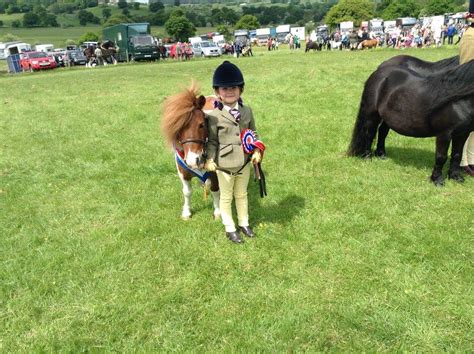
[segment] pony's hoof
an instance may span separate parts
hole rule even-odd
[[[221,218],[221,214],[219,213],[213,215],[215,221],[219,221]]]
[[[443,178],[442,177],[438,177],[440,178],[432,179],[432,181],[436,187],[443,187],[445,183]]]
[[[191,215],[182,215],[181,218],[183,221],[187,221],[191,220]]]
[[[449,179],[451,179],[459,183],[463,183],[465,180],[463,176],[459,173],[456,173],[451,175],[450,174]]]

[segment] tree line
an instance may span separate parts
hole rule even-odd
[[[68,2],[53,0],[0,0],[0,13],[12,14],[23,13],[22,21],[18,20],[12,22],[13,27],[59,26],[57,14],[75,14],[80,25],[95,24],[106,26],[124,22],[148,22],[155,26],[164,26],[169,34],[177,38],[184,38],[195,31],[195,27],[219,27],[223,33],[230,33],[230,28],[243,28],[252,29],[283,24],[289,24],[301,26],[315,25],[323,22],[333,27],[343,21],[353,21],[357,26],[362,21],[377,17],[392,19],[400,17],[416,17],[441,14],[451,12],[468,11],[464,0],[348,0],[317,2],[298,0],[271,0],[270,4],[262,5],[229,6],[217,7],[201,4],[200,0],[187,0],[188,4],[197,2],[199,4],[182,6],[183,0],[173,0],[172,4],[166,5],[161,1],[153,1],[148,6],[137,3],[128,3],[124,0],[119,0],[117,6],[120,12],[112,14],[112,6],[101,5],[100,18],[90,10],[99,6],[97,0],[72,0]],[[133,11],[145,7],[147,11]]]

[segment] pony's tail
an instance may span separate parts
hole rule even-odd
[[[352,135],[352,139],[347,153],[349,156],[353,156],[364,157],[367,153],[368,140],[369,140],[367,128],[366,104],[365,96],[364,98],[365,93],[364,91],[361,101],[357,119],[354,126]]]

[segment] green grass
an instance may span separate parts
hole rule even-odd
[[[188,223],[180,220],[182,195],[171,152],[165,146],[159,132],[160,108],[164,98],[195,79],[202,84],[202,92],[209,95],[212,72],[222,59],[70,69],[0,76],[1,118],[0,191],[0,351],[82,351],[100,349],[115,351],[329,351],[473,351],[473,256],[472,177],[463,184],[447,181],[445,188],[436,188],[428,181],[434,157],[434,139],[413,139],[390,132],[387,142],[388,160],[362,160],[345,156],[365,79],[379,64],[399,51],[296,53],[283,50],[270,53],[259,51],[255,57],[236,60],[247,81],[243,100],[253,108],[259,131],[268,148],[263,165],[267,175],[268,197],[260,200],[256,183],[249,183],[251,222],[259,236],[239,246],[225,239],[223,225],[212,220],[211,200],[204,201],[197,181],[193,201],[194,216]],[[430,61],[456,54],[456,48],[404,51]]]

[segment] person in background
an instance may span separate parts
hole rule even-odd
[[[209,171],[216,171],[219,183],[220,193],[220,207],[222,219],[226,234],[230,241],[237,243],[243,243],[239,230],[248,237],[254,237],[255,233],[249,225],[249,219],[247,189],[250,173],[250,163],[257,164],[261,161],[265,147],[258,139],[253,113],[250,107],[242,103],[241,95],[245,84],[243,75],[239,68],[228,61],[225,61],[217,67],[213,75],[212,84],[217,100],[213,111],[208,114],[208,128],[209,134],[207,151],[208,155],[204,168]],[[232,202],[234,198],[237,212],[238,224],[237,230],[232,215]],[[246,134],[251,134],[254,139],[253,149],[247,149]]]
[[[474,0],[470,0],[469,14],[467,19],[470,24],[469,28],[466,30],[462,36],[460,47],[460,64],[466,63],[474,59]],[[465,170],[469,175],[474,177],[474,132],[471,132],[464,145],[462,159],[460,164]]]

